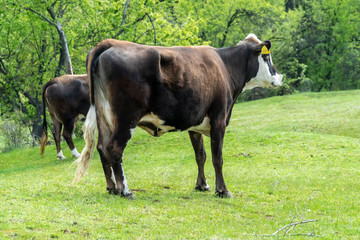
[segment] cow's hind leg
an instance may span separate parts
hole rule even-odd
[[[225,120],[219,119],[212,119],[211,123],[211,128],[210,133],[211,141],[212,159],[213,165],[215,169],[216,181],[216,188],[215,192],[219,197],[226,198],[230,198],[232,197],[231,193],[227,190],[224,180],[222,170],[223,161],[222,154],[223,140],[225,132],[226,124],[225,125]]]
[[[67,144],[69,147],[73,156],[77,158],[80,156],[80,155],[75,147],[73,142],[72,135],[74,128],[74,124],[75,118],[73,118],[66,120],[64,123],[64,127],[63,134],[62,134],[67,143]]]
[[[65,159],[65,157],[62,152],[60,142],[61,144],[61,136],[62,124],[52,115],[51,115],[53,126],[52,130],[52,134],[53,134],[57,150],[57,159],[61,160],[64,159]]]
[[[119,123],[121,128],[116,127],[113,133],[107,146],[107,151],[109,152],[111,160],[113,173],[114,173],[115,183],[115,194],[120,194],[121,196],[133,199],[133,194],[129,189],[127,183],[124,171],[122,159],[124,150],[128,142],[131,138],[135,129],[136,125],[132,126],[123,124]],[[125,126],[130,126],[126,128]]]
[[[115,185],[115,180],[113,174],[111,159],[109,153],[106,148],[106,146],[108,143],[111,135],[111,131],[107,124],[105,122],[107,121],[101,121],[104,119],[99,119],[98,124],[99,128],[98,129],[99,133],[98,140],[97,149],[99,153],[102,164],[107,186],[107,191],[111,194],[116,194]]]
[[[211,189],[210,188],[207,183],[206,180],[204,172],[204,167],[206,159],[206,154],[203,142],[203,138],[201,134],[196,132],[190,131],[189,130],[189,134],[191,141],[195,154],[196,161],[198,166],[198,174],[197,181],[195,187],[195,189],[202,191],[208,191]]]

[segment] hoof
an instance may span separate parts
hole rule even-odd
[[[57,158],[58,160],[62,160],[66,158],[65,157],[62,152],[61,149],[59,153],[58,151]]]
[[[118,195],[119,193],[120,192],[113,188],[108,188],[106,189],[110,195]]]
[[[223,192],[225,191],[220,192],[218,191],[217,190],[215,194],[219,197],[222,198],[231,198],[233,197],[231,193],[232,192],[227,191]]]
[[[78,152],[76,148],[72,149],[74,150],[71,150],[72,155],[76,158],[80,157],[80,153]]]
[[[121,197],[126,198],[130,200],[134,200],[135,198],[133,194],[131,193],[126,193],[128,194],[121,193]]]
[[[112,188],[108,188],[106,189],[110,195],[119,195],[124,198],[131,199],[129,200],[133,200],[135,199],[133,193],[130,192],[125,194],[118,189]]]
[[[210,191],[210,187],[206,184],[207,185],[201,185],[203,186],[199,185],[195,186],[195,189],[201,191]]]

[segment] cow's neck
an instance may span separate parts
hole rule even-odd
[[[242,90],[245,85],[246,81],[248,81],[247,66],[249,55],[249,51],[246,45],[241,44],[233,47],[217,49],[219,55],[223,61],[229,74],[229,84],[231,88],[233,96],[234,102],[236,99],[242,91]]]

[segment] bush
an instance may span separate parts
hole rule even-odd
[[[28,129],[21,125],[20,121],[17,121],[13,119],[9,118],[6,118],[1,121],[0,122],[0,132],[2,137],[0,140],[1,144],[0,147],[0,151],[4,152],[9,151],[15,148],[19,148],[31,143],[31,137]]]
[[[279,96],[292,94],[295,90],[295,89],[285,82],[282,86],[275,89],[262,88],[258,87],[246,91],[240,94],[239,99],[238,97],[237,102],[242,102],[256,100],[274,96]]]

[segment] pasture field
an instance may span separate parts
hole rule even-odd
[[[55,145],[47,146],[44,157],[40,157],[39,148],[19,149],[0,155],[0,239],[7,239],[297,239],[309,239],[313,237],[323,239],[358,239],[360,235],[360,90],[338,92],[306,93],[271,98],[235,105],[232,118],[226,133],[223,152],[224,160],[223,170],[226,184],[235,198],[229,199],[218,199],[214,193],[214,170],[211,162],[210,139],[205,137],[208,158],[205,171],[211,192],[199,192],[194,190],[197,173],[197,168],[188,133],[169,133],[159,138],[152,137],[139,128],[125,150],[124,167],[129,187],[135,194],[134,201],[107,194],[101,163],[96,152],[89,171],[78,185],[72,185],[75,169],[71,164],[75,160],[63,141],[63,151],[67,159],[60,161],[56,160]],[[288,224],[310,220],[318,221],[298,224],[284,236],[286,229],[273,236],[268,236]],[[76,139],[75,144],[80,151],[84,145],[83,139]]]

